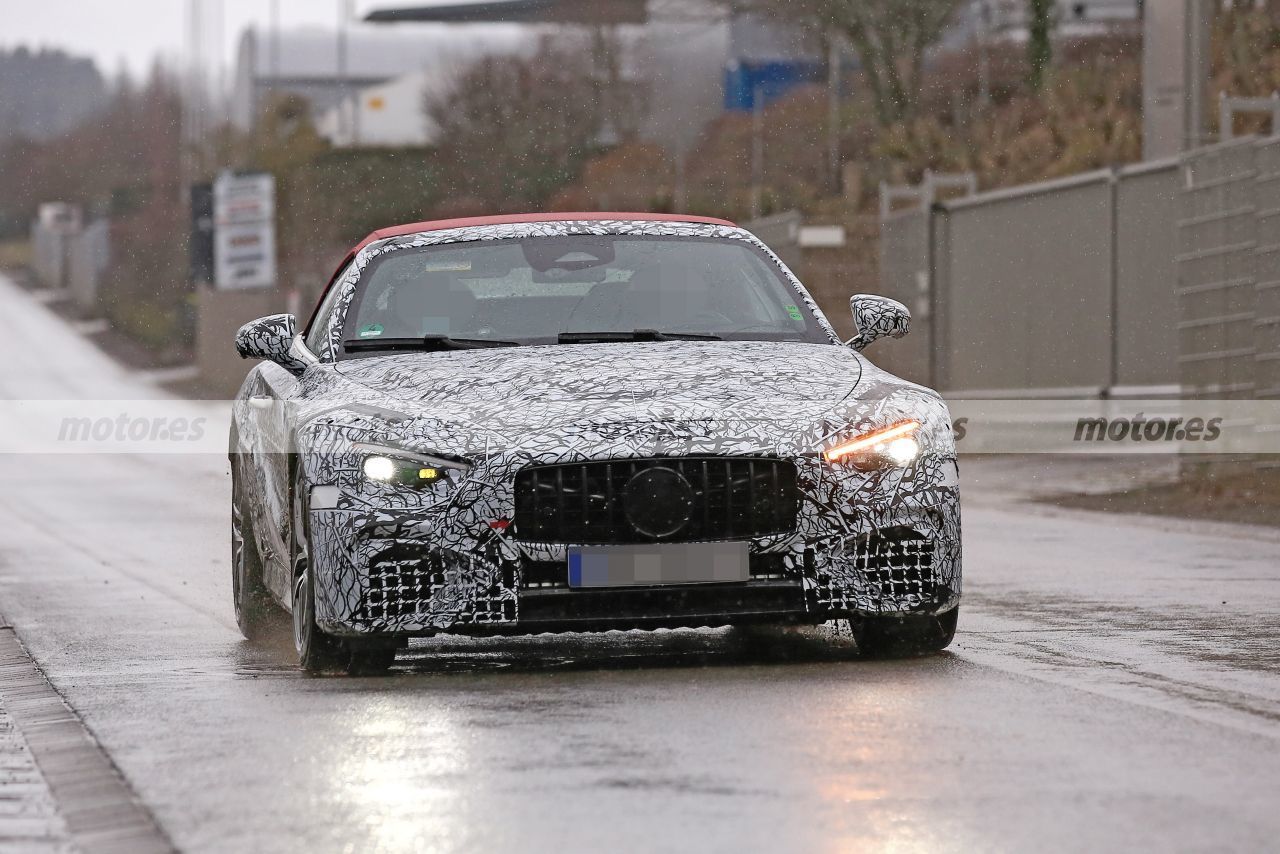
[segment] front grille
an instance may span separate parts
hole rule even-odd
[[[371,561],[361,607],[365,619],[392,625],[421,622],[432,616],[434,609],[452,615],[460,622],[494,622],[515,620],[515,599],[503,595],[503,587],[512,587],[514,580],[510,572],[503,572],[495,585],[487,588],[474,586],[474,581],[481,572],[481,565],[471,557],[450,552],[414,554],[402,548]],[[442,596],[444,601],[436,602],[437,596]]]
[[[443,568],[431,561],[419,560],[381,560],[373,563],[370,568],[367,592],[364,605],[365,615],[373,620],[394,620],[415,615],[426,609],[431,599],[433,589],[442,586],[445,582]]]
[[[916,603],[933,599],[937,592],[937,582],[933,570],[934,543],[929,539],[904,539],[882,536],[873,536],[859,540],[849,554],[858,570],[873,589],[877,589],[885,600],[903,600]]]
[[[936,600],[942,588],[934,567],[934,543],[907,526],[882,529],[879,533],[847,540],[838,556],[839,574],[835,578],[829,571],[819,570],[813,575],[813,584],[807,589],[811,611],[840,611],[848,609],[894,611],[916,607]]]
[[[799,499],[796,469],[791,463],[775,459],[734,457],[681,457],[634,460],[595,461],[576,464],[533,466],[516,474],[514,536],[526,542],[580,544],[616,544],[658,542],[687,542],[748,539],[794,531]]]

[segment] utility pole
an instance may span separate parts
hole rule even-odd
[[[762,216],[762,199],[764,172],[764,142],[763,138],[764,120],[764,87],[757,83],[753,89],[753,121],[751,170],[752,174],[751,205],[751,217],[754,221]]]
[[[989,37],[991,22],[991,15],[990,0],[982,0],[979,9],[978,46],[979,82],[979,104],[981,109],[985,109],[990,106],[991,95]]]
[[[337,74],[340,99],[339,103],[340,137],[344,139],[350,139],[352,135],[346,111],[347,104],[350,93],[348,79],[348,48],[347,19],[348,5],[347,0],[338,0],[337,55]]]
[[[190,182],[189,160],[187,151],[190,133],[189,100],[189,67],[182,70],[180,81],[180,106],[179,161],[178,200],[181,211],[188,207],[188,189]],[[188,0],[183,6],[184,18],[184,55],[190,58],[192,7],[194,0]]]
[[[1206,143],[1207,96],[1209,79],[1211,30],[1217,0],[1167,0],[1155,3],[1150,0],[1144,4],[1143,99],[1143,155],[1146,160],[1175,156],[1181,152]]]
[[[269,10],[269,68],[273,82],[279,80],[280,72],[280,0],[271,0]]]
[[[363,97],[357,88],[348,86],[352,93],[353,112],[352,125],[353,145],[358,148],[361,144],[362,130],[362,105]],[[349,26],[355,19],[354,0],[346,0],[344,8],[344,26]]]
[[[842,71],[842,45],[839,35],[833,31],[828,38],[828,166],[832,191],[840,190],[840,162],[839,153]]]
[[[187,0],[185,7],[185,34],[187,63],[181,74],[180,97],[179,202],[181,209],[187,209],[190,203],[190,188],[199,165],[195,161],[197,143],[201,136],[200,113],[201,41],[202,37],[200,0]]]
[[[214,0],[213,44],[214,78],[216,85],[213,102],[210,106],[214,111],[210,125],[222,122],[224,118],[224,106],[226,102],[225,24],[225,0]],[[215,151],[214,158],[218,157]]]
[[[351,145],[356,146],[360,145],[361,129],[361,95],[351,83],[350,58],[350,38],[349,27],[355,16],[353,0],[338,0],[338,70],[340,101],[339,112],[341,136]],[[346,114],[348,105],[351,109],[350,117]]]

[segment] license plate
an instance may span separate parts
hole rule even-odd
[[[589,588],[743,582],[750,579],[747,542],[733,543],[706,543],[571,547],[568,551],[568,583],[571,588]]]

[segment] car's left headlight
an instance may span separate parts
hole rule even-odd
[[[888,466],[908,467],[920,457],[921,446],[918,434],[922,426],[919,421],[907,420],[832,446],[823,451],[823,458],[829,462],[849,462],[861,468],[880,468]]]
[[[377,484],[424,489],[454,482],[471,469],[471,465],[462,460],[412,452],[397,448],[372,445],[357,445],[356,450],[362,453],[361,471],[366,481]]]

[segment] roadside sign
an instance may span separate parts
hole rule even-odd
[[[215,281],[217,289],[244,289],[274,286],[276,281],[275,221],[275,179],[269,174],[239,174],[223,173],[214,183],[214,214],[215,228],[214,251]]]
[[[275,282],[275,243],[273,229],[258,224],[218,226],[215,235],[216,284],[219,289],[243,289],[274,286]]]

